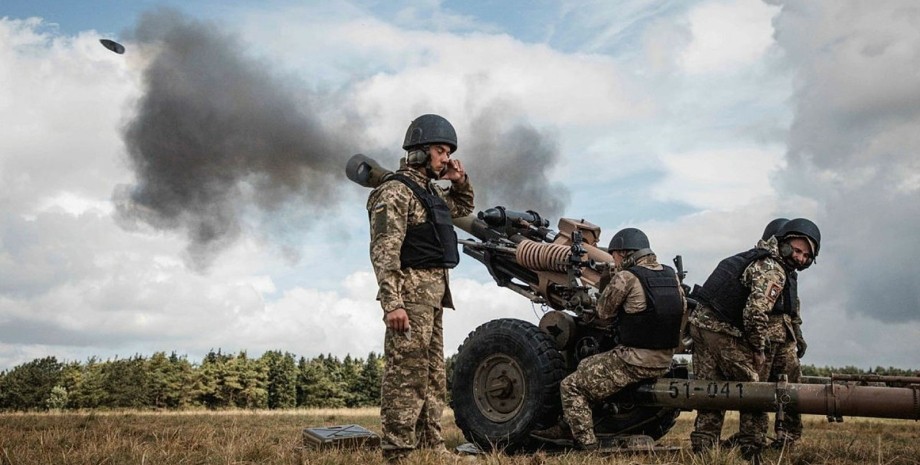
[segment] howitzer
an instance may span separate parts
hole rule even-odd
[[[519,319],[503,318],[486,322],[474,330],[459,347],[450,387],[456,423],[467,439],[485,449],[518,450],[541,446],[528,436],[531,431],[554,424],[561,413],[559,383],[583,358],[615,347],[618,338],[610,330],[614,322],[600,319],[595,311],[596,298],[612,270],[612,257],[598,242],[602,229],[585,220],[560,218],[557,231],[549,228],[549,221],[534,211],[518,212],[495,206],[472,216],[454,219],[455,226],[474,237],[460,241],[464,252],[484,265],[496,283],[548,308],[537,325]],[[800,413],[822,414],[835,421],[847,416],[920,419],[920,379],[908,378],[898,387],[861,386],[851,380],[821,384],[757,383],[693,380],[685,365],[675,364],[664,378],[636,384],[594,407],[595,432],[600,436],[643,434],[657,440],[670,430],[682,410],[703,409],[772,411],[781,415],[786,408],[796,408]],[[347,174],[354,182],[371,188],[385,181],[390,173],[363,155],[356,155],[348,162]],[[686,273],[679,256],[673,260],[682,281]]]

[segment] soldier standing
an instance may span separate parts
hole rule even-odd
[[[474,193],[461,161],[450,158],[457,148],[457,138],[453,126],[441,116],[426,113],[409,124],[403,147],[407,152],[404,165],[370,194],[367,204],[370,223],[370,255],[379,288],[377,296],[383,309],[386,328],[384,347],[385,365],[381,388],[382,447],[385,458],[391,462],[400,462],[416,447],[446,454],[440,423],[446,391],[446,377],[444,361],[442,316],[444,307],[453,308],[448,282],[448,270],[459,262],[457,239],[451,218],[468,215],[473,211]],[[451,181],[450,189],[446,190],[431,182],[438,179]]]
[[[803,355],[807,346],[801,333],[801,323],[800,304],[797,293],[797,280],[798,272],[794,270],[787,270],[786,283],[780,296],[768,314],[766,358],[763,368],[758,374],[759,379],[772,382],[778,381],[781,375],[786,375],[788,382],[799,383],[801,376],[801,372],[799,360]],[[801,416],[793,407],[786,407],[783,420],[778,415],[773,423],[777,438],[770,444],[770,448],[781,449],[784,445],[790,446],[801,437],[802,425]],[[790,221],[786,218],[776,218],[765,227],[762,237],[755,247],[765,249],[769,247],[767,241],[779,233],[780,229]],[[722,443],[722,447],[733,447],[739,442],[736,434]]]
[[[701,304],[693,313],[690,319],[692,336],[694,341],[693,365],[696,379],[746,381],[759,381],[766,364],[769,337],[769,315],[785,292],[789,293],[792,288],[787,289],[787,277],[795,270],[802,270],[811,265],[820,248],[820,233],[816,225],[808,219],[799,218],[787,222],[781,226],[775,235],[757,244],[761,246],[722,260],[704,284],[694,295]],[[739,432],[734,438],[745,458],[758,462],[766,440],[767,416],[764,412],[742,411]],[[693,450],[699,453],[718,444],[724,418],[724,411],[699,410],[691,440]],[[795,306],[790,296],[785,305]]]
[[[759,375],[762,379],[773,382],[778,381],[781,375],[786,375],[788,382],[799,383],[801,378],[801,368],[799,359],[804,356],[807,345],[804,339],[801,328],[802,324],[800,302],[797,291],[798,270],[806,268],[812,263],[808,263],[799,268],[787,269],[787,280],[781,296],[769,314],[767,334],[769,345],[765,366]],[[769,446],[775,450],[790,446],[800,439],[803,427],[800,413],[792,407],[787,407],[784,412],[784,418],[776,417],[774,423],[776,438]],[[779,218],[768,224],[757,247],[764,247],[771,236],[786,236],[798,229],[811,230],[820,239],[820,235],[816,227],[812,228],[802,219],[792,220],[798,222],[789,225],[790,220]],[[816,252],[821,244],[815,242]]]
[[[588,357],[581,361],[576,371],[565,378],[560,385],[564,421],[548,429],[532,432],[531,436],[542,441],[563,445],[574,443],[576,447],[589,450],[597,448],[597,439],[594,432],[591,405],[613,395],[628,385],[641,380],[659,377],[667,372],[679,340],[682,318],[686,308],[686,301],[676,273],[672,268],[659,264],[646,236],[640,229],[626,228],[614,234],[609,248],[618,269],[600,295],[597,305],[598,318],[615,320],[613,328],[618,333],[618,345],[610,351]]]

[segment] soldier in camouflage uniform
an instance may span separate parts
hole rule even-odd
[[[770,315],[768,334],[771,346],[767,353],[765,367],[760,376],[771,382],[778,381],[781,375],[786,375],[788,382],[797,383],[801,381],[801,370],[800,359],[804,356],[807,346],[802,333],[801,304],[797,291],[798,272],[807,268],[814,262],[814,256],[800,265],[787,263],[787,282],[782,295]],[[787,406],[784,412],[784,418],[776,417],[774,424],[776,438],[769,446],[774,449],[780,449],[791,446],[801,438],[803,426],[800,413],[793,407]],[[772,233],[787,242],[796,237],[807,240],[817,256],[820,246],[820,230],[809,220],[800,218],[784,222]],[[764,233],[764,241],[771,230],[769,224]]]
[[[800,381],[801,374],[799,360],[807,346],[801,333],[801,323],[799,301],[797,294],[797,270],[787,270],[786,281],[782,294],[768,314],[767,333],[766,358],[763,368],[758,374],[759,379],[776,383],[781,375],[786,375],[788,382],[795,383]],[[782,448],[784,443],[788,445],[799,439],[802,431],[801,415],[793,408],[787,406],[783,421],[777,415],[774,425],[777,437],[771,445],[772,448]],[[790,220],[784,218],[776,218],[767,225],[760,240],[755,247],[765,249],[769,247],[768,240],[777,234],[781,227]],[[722,443],[722,447],[733,447],[738,444],[738,435],[733,435]],[[792,306],[787,306],[785,302],[792,302]]]
[[[548,429],[531,432],[531,436],[543,441],[568,446],[573,440],[576,447],[589,450],[597,447],[597,439],[594,432],[591,404],[599,402],[613,395],[628,385],[642,380],[659,377],[667,372],[678,344],[682,320],[686,307],[684,294],[674,270],[658,263],[645,234],[636,228],[627,228],[614,235],[609,248],[618,269],[600,295],[597,305],[597,317],[614,321],[613,328],[617,332],[619,345],[607,352],[591,356],[581,361],[576,371],[561,381],[560,389],[564,421]]]
[[[441,416],[446,395],[446,379],[443,350],[442,312],[444,307],[453,308],[448,282],[448,270],[458,263],[457,239],[450,218],[468,215],[472,212],[474,194],[462,164],[449,156],[457,149],[457,138],[453,126],[439,115],[422,115],[410,124],[403,147],[408,152],[403,166],[370,194],[367,204],[370,223],[370,255],[379,288],[377,296],[383,309],[386,328],[384,352],[385,364],[381,388],[382,450],[388,461],[399,462],[417,447],[447,453],[441,433]],[[446,190],[433,183],[435,179],[451,180],[451,189]]]
[[[701,304],[690,317],[691,333],[694,340],[693,367],[697,379],[742,381],[759,381],[766,364],[766,353],[769,343],[769,315],[782,295],[787,282],[787,274],[794,269],[805,269],[812,263],[820,247],[820,234],[815,224],[805,219],[795,219],[783,225],[777,235],[761,242],[758,247],[723,260],[701,288],[693,294]],[[767,416],[764,412],[742,411],[739,432],[734,438],[744,457],[757,461],[766,442]],[[695,429],[691,434],[691,444],[695,452],[701,452],[719,443],[724,416],[722,411],[700,410],[697,414]]]
[[[767,333],[768,344],[764,368],[759,375],[760,379],[772,382],[778,381],[781,375],[786,375],[788,383],[800,383],[801,373],[799,359],[804,355],[807,345],[802,335],[801,324],[800,302],[797,293],[797,270],[789,270],[783,294],[769,314]],[[786,407],[783,420],[777,415],[774,424],[776,438],[770,446],[777,449],[791,445],[801,437],[802,427],[801,415],[793,407]],[[775,236],[789,220],[784,218],[777,218],[766,226],[761,240],[756,246],[763,248],[770,237]]]

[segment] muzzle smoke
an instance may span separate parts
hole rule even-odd
[[[119,187],[114,194],[119,221],[125,228],[145,224],[160,230],[180,231],[187,236],[187,251],[190,264],[203,271],[222,250],[245,233],[275,239],[265,223],[290,214],[309,219],[338,208],[337,188],[350,184],[343,176],[345,161],[353,152],[376,153],[362,137],[365,125],[360,118],[346,112],[349,106],[344,95],[304,92],[305,84],[273,74],[267,63],[247,56],[241,40],[211,24],[193,20],[175,11],[162,9],[142,16],[133,34],[134,48],[149,59],[143,74],[143,93],[123,131],[129,161],[137,177],[134,185]],[[561,213],[569,193],[548,181],[547,173],[560,159],[554,140],[525,125],[502,130],[496,118],[485,112],[467,130],[462,121],[453,121],[461,135],[461,157],[472,176],[477,193],[477,209],[499,204],[537,210],[550,217]],[[378,160],[394,169],[398,148],[385,148],[385,153],[393,152],[392,160]],[[323,121],[344,121],[335,128]],[[414,115],[394,115],[405,118],[407,126]]]
[[[355,151],[344,142],[359,142],[361,123],[353,121],[347,138],[320,123],[317,101],[325,96],[311,95],[270,73],[265,63],[244,56],[239,40],[211,25],[192,20],[168,9],[142,15],[134,35],[144,51],[154,53],[143,75],[143,95],[122,134],[137,180],[135,185],[121,189],[115,193],[120,219],[129,222],[141,221],[159,229],[183,230],[189,239],[188,251],[195,265],[205,268],[215,254],[239,236],[245,227],[242,218],[251,207],[271,211],[294,201],[313,211],[333,206],[335,183],[345,156]]]

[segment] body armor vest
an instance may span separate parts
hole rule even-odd
[[[457,247],[457,236],[453,226],[451,212],[446,202],[438,196],[429,192],[410,179],[400,174],[394,174],[390,179],[400,182],[409,187],[425,209],[427,217],[425,222],[407,227],[406,235],[400,253],[401,268],[425,269],[430,268],[454,268],[459,262],[459,255]]]
[[[742,275],[747,267],[756,260],[772,255],[768,249],[754,248],[722,260],[695,295],[701,302],[711,307],[719,320],[730,324],[743,331],[743,319],[742,314],[751,290],[741,282]]]
[[[793,271],[786,272],[786,282],[780,299],[777,299],[774,306],[771,310],[770,314],[785,314],[790,316],[794,316],[797,297],[797,272]]]
[[[640,266],[634,266],[626,270],[637,277],[643,288],[646,300],[646,308],[643,312],[633,313],[620,312],[617,321],[617,330],[619,334],[619,342],[625,346],[648,349],[672,349],[678,347],[682,319],[684,308],[675,271],[667,266],[657,271]]]

